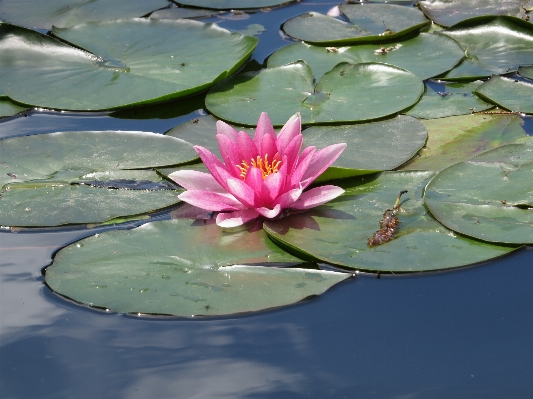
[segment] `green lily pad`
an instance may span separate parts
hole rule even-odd
[[[436,89],[430,84],[426,84],[426,91],[419,102],[405,114],[418,118],[429,119],[468,114],[477,111],[485,110],[494,106],[487,103],[472,93],[484,82],[477,81],[476,82],[458,83],[449,83]]]
[[[473,240],[455,234],[434,220],[424,207],[422,196],[425,185],[434,176],[434,172],[422,171],[418,172],[385,172],[375,180],[364,180],[363,184],[351,186],[345,183],[346,193],[340,197],[326,204],[302,214],[292,215],[279,220],[264,222],[264,229],[275,242],[280,242],[295,253],[308,256],[325,262],[356,269],[379,272],[414,272],[447,269],[484,261],[513,251],[513,247],[494,245]],[[395,238],[379,246],[369,247],[367,242],[379,228],[379,222],[383,217],[384,210],[392,208],[399,192],[403,190],[409,190],[402,198],[401,209],[398,216],[401,223]]]
[[[156,11],[151,14],[149,18],[160,19],[171,19],[192,18],[211,17],[223,13],[223,11],[218,11],[206,9],[201,9],[181,7],[174,7]]]
[[[185,6],[200,7],[210,9],[225,10],[244,9],[248,9],[272,7],[293,2],[296,0],[180,0],[175,2]]]
[[[168,6],[168,0],[49,0],[36,2],[32,0],[2,0],[0,10],[0,19],[16,25],[49,30],[53,27],[66,27],[88,22],[107,20],[121,18],[131,18],[144,16],[155,10]]]
[[[377,63],[357,64],[340,63],[322,77],[315,87],[311,69],[305,62],[301,61],[276,68],[270,68],[259,71],[242,74],[223,81],[210,90],[206,98],[206,106],[210,112],[220,118],[234,123],[246,125],[255,125],[259,114],[263,111],[267,112],[274,125],[281,126],[296,112],[300,112],[304,124],[340,122],[368,121],[392,115],[405,109],[418,101],[424,90],[424,85],[414,74],[396,67]]]
[[[27,107],[22,107],[16,104],[15,104],[8,99],[4,97],[4,98],[0,99],[0,118],[16,115],[18,113],[19,113],[28,109]]]
[[[531,101],[533,97],[533,84],[531,83],[499,76],[494,76],[476,89],[475,93],[480,97],[511,111],[516,112],[529,114],[533,114],[533,102]]]
[[[53,264],[46,269],[45,282],[56,292],[83,304],[104,308],[123,313],[147,313],[189,317],[197,315],[214,316],[256,311],[290,304],[315,295],[319,295],[335,284],[349,278],[350,274],[312,269],[259,266],[249,266],[255,264],[302,263],[298,259],[286,253],[274,245],[260,228],[231,233],[223,231],[212,221],[195,221],[180,219],[176,220],[149,223],[129,231],[111,231],[79,241],[59,251],[55,257]]]
[[[196,160],[197,156],[190,144],[182,140],[153,133],[139,132],[64,132],[11,138],[0,140],[1,164],[0,184],[2,191],[0,198],[0,224],[12,226],[50,226],[71,223],[96,223],[117,217],[147,212],[166,207],[179,202],[174,187],[161,186],[161,178],[152,171],[128,171],[123,169],[145,168],[177,164]],[[106,189],[102,187],[127,189]],[[165,190],[147,191],[159,188]]]
[[[272,54],[268,60],[268,68],[281,66],[299,60],[305,61],[313,71],[315,79],[319,80],[325,72],[329,71],[340,62],[347,62],[353,64],[371,62],[378,62],[393,65],[407,70],[415,74],[422,80],[442,74],[451,69],[463,58],[464,52],[455,41],[442,35],[422,33],[416,37],[402,42],[394,42],[383,46],[379,45],[369,44],[347,47],[322,47],[300,42],[283,47]]]
[[[256,38],[229,32],[214,25],[188,20],[125,19],[85,24],[63,29],[53,28],[53,34],[81,48],[76,48],[40,33],[8,24],[0,24],[0,50],[4,55],[0,60],[0,95],[6,95],[17,102],[50,108],[74,110],[102,110],[156,102],[186,96],[206,89],[216,82],[230,75],[240,67],[250,55],[257,43]]]
[[[434,22],[442,26],[449,27],[462,21],[469,18],[486,15],[506,15],[518,17],[525,17],[525,12],[522,6],[526,4],[528,0],[463,0],[459,1],[449,0],[427,0],[423,1],[419,1],[418,4],[422,11]]]
[[[427,139],[427,132],[423,124],[415,118],[403,116],[398,116],[392,119],[364,124],[332,126],[313,126],[303,131],[304,141],[304,146],[315,146],[320,149],[335,143],[347,142],[347,148],[335,162],[334,166],[328,168],[316,181],[318,182],[373,173],[384,170],[391,170],[403,164],[413,157],[424,145]]]
[[[519,65],[533,65],[533,24],[518,18],[506,16],[483,16],[469,19],[461,22],[442,32],[444,34],[456,40],[465,51],[465,60],[458,66],[450,71],[443,79],[448,80],[474,80],[488,77],[494,74],[500,74],[516,70]]]
[[[339,11],[346,16],[350,23],[344,22],[338,19],[315,12],[309,12],[290,19],[283,26],[283,30],[290,36],[310,43],[329,44],[341,44],[380,43],[393,41],[419,31],[430,23],[421,11],[415,8],[389,4],[377,4],[351,5],[339,4]]]
[[[518,244],[533,243],[533,140],[530,138],[519,144],[508,144],[476,156],[467,161],[452,166],[442,171],[428,184],[425,194],[425,202],[432,214],[443,224],[453,230],[485,241]]]
[[[527,135],[522,126],[524,121],[518,116],[509,115],[476,114],[470,115],[458,116],[422,121],[428,132],[427,144],[411,162],[400,168],[404,170],[428,170],[439,171],[458,162],[465,161],[475,155],[502,145],[514,142],[518,138],[523,137]]]
[[[0,199],[0,225],[7,226],[21,226],[30,227],[55,226],[69,224],[97,223],[124,216],[145,213],[168,207],[181,201],[177,197],[179,192],[174,190],[156,191],[98,188],[82,185],[73,185],[63,181],[56,181],[39,184],[9,185],[9,190],[2,191]]]
[[[531,80],[533,80],[533,66],[524,67],[522,66],[520,67],[519,67],[518,71],[520,75]]]

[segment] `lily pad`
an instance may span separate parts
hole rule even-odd
[[[12,102],[4,97],[3,99],[0,99],[0,118],[11,116],[26,110],[29,108],[22,107]]]
[[[467,161],[452,166],[442,171],[428,184],[425,194],[425,202],[432,214],[443,224],[453,230],[485,241],[516,244],[533,243],[533,140],[530,138],[519,144],[508,144],[476,156]]]
[[[422,171],[418,172],[385,172],[378,178],[359,185],[350,186],[345,183],[346,193],[329,203],[302,214],[292,215],[276,221],[265,221],[264,229],[275,242],[280,242],[295,253],[308,256],[325,262],[356,269],[379,272],[415,272],[453,268],[484,261],[513,251],[513,247],[493,245],[463,237],[455,234],[434,220],[424,207],[422,196],[425,185],[434,176],[433,172]],[[401,223],[396,237],[380,246],[368,247],[368,241],[379,228],[379,223],[386,209],[391,209],[398,195],[401,190],[408,190],[401,204],[401,211],[398,216]]]
[[[276,68],[270,68],[259,71],[242,74],[223,81],[210,90],[206,98],[206,107],[219,118],[238,124],[255,125],[258,115],[263,111],[267,112],[274,125],[281,126],[296,112],[300,112],[304,124],[340,122],[368,121],[392,115],[409,107],[418,101],[424,90],[424,85],[414,74],[396,67],[377,63],[357,64],[340,63],[322,77],[315,87],[311,69],[305,62],[301,61]]]
[[[146,168],[190,162],[198,158],[190,144],[182,140],[153,133],[139,132],[105,132],[64,132],[11,138],[0,140],[1,164],[0,184],[2,191],[0,198],[0,224],[14,226],[48,226],[72,223],[96,223],[120,216],[142,213],[169,206],[178,202],[176,191],[160,186],[161,179],[152,171],[126,171],[122,169]],[[96,183],[128,179],[133,181],[110,184]],[[108,190],[101,187],[118,188],[128,188],[128,190]]]
[[[356,63],[376,62],[390,64],[407,70],[415,74],[422,80],[442,74],[451,69],[463,58],[464,52],[455,41],[442,35],[422,33],[416,37],[402,42],[394,42],[383,46],[379,45],[369,44],[347,47],[322,47],[300,42],[283,47],[271,55],[268,60],[268,68],[281,66],[299,60],[305,61],[312,69],[316,80],[320,79],[324,73],[330,70],[340,62]]]
[[[429,119],[468,114],[474,111],[479,111],[491,108],[493,105],[489,104],[482,100],[474,94],[473,94],[477,87],[483,83],[481,80],[476,82],[458,83],[449,83],[445,85],[436,84],[432,83],[426,84],[426,91],[419,102],[405,114],[418,118]]]
[[[129,231],[112,231],[84,239],[65,248],[58,252],[52,265],[46,269],[45,282],[56,292],[83,304],[104,308],[123,313],[147,313],[189,317],[197,315],[214,316],[256,311],[290,304],[315,295],[319,295],[335,284],[348,278],[351,274],[313,269],[271,267],[280,263],[300,264],[300,260],[286,253],[274,245],[260,228],[231,233],[223,231],[212,221],[195,221],[179,219],[175,220],[149,223]],[[249,266],[260,263],[272,266]]]
[[[524,121],[518,116],[508,115],[476,114],[472,115],[458,116],[422,121],[428,131],[428,140],[426,145],[412,161],[400,168],[404,170],[429,170],[438,171],[458,162],[465,161],[475,155],[502,145],[514,142],[518,138],[523,137],[527,135],[522,126]]]
[[[463,0],[459,1],[449,0],[427,0],[425,1],[419,1],[418,4],[422,11],[434,22],[442,26],[448,27],[470,18],[485,15],[506,15],[518,17],[526,16],[523,7],[527,2],[527,0]]]
[[[377,4],[353,5],[339,4],[339,11],[346,16],[350,23],[344,22],[338,19],[315,12],[309,12],[290,19],[283,26],[283,30],[290,36],[310,43],[329,44],[341,44],[380,43],[393,41],[419,31],[430,23],[421,11],[416,8],[389,4]]]
[[[218,11],[206,9],[201,9],[181,7],[174,7],[160,10],[153,12],[150,16],[150,18],[159,19],[170,19],[193,18],[212,17],[217,15],[223,13],[223,11]]]
[[[501,74],[516,70],[519,65],[533,65],[533,24],[518,18],[506,16],[483,16],[469,19],[461,22],[442,32],[444,34],[456,40],[461,46],[465,52],[466,57],[460,65],[450,71],[443,79],[448,80],[474,80],[488,77],[494,74]]]
[[[185,6],[199,7],[211,9],[223,10],[246,9],[272,7],[293,2],[296,0],[180,0],[175,2]]]
[[[520,75],[531,80],[533,80],[533,66],[524,67],[522,66],[520,67],[519,67],[518,71]]]
[[[228,31],[213,25],[190,20],[125,19],[79,25],[66,29],[53,28],[53,34],[74,44],[76,48],[40,33],[8,24],[0,24],[0,50],[4,55],[0,60],[0,95],[6,95],[17,102],[50,108],[73,110],[102,110],[151,103],[190,95],[206,89],[216,82],[230,75],[240,67],[250,55],[257,43],[257,39]]]
[[[332,126],[315,126],[305,129],[302,133],[304,137],[304,146],[315,146],[320,149],[332,144],[342,142],[347,143],[347,148],[335,162],[334,166],[330,167],[316,180],[317,182],[374,173],[378,171],[394,169],[411,159],[424,145],[427,139],[427,132],[423,124],[415,118],[403,116],[398,116],[392,119],[364,124]]]
[[[16,25],[49,30],[53,27],[66,27],[88,22],[107,20],[121,18],[131,18],[144,16],[155,10],[168,6],[169,2],[165,0],[49,0],[36,2],[32,0],[2,0],[0,10],[0,19]]]
[[[511,111],[516,112],[529,114],[533,114],[533,102],[531,101],[533,97],[533,84],[523,81],[508,78],[500,76],[494,76],[476,89],[475,93],[480,97]]]

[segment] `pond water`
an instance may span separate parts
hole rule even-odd
[[[503,258],[448,272],[405,275],[372,275],[363,273],[336,286],[324,295],[287,307],[245,316],[208,319],[186,320],[115,314],[83,307],[59,297],[43,284],[42,269],[49,265],[55,252],[66,244],[102,231],[107,228],[82,229],[75,228],[25,230],[15,233],[5,230],[0,232],[0,398],[9,398],[272,398],[531,398],[532,336],[533,327],[533,291],[530,286],[533,275],[533,248],[522,248]],[[162,133],[179,124],[203,114],[203,95],[190,99],[113,114],[93,114],[34,111],[0,121],[0,137],[72,130],[142,130]],[[252,16],[248,19],[210,19],[229,29],[244,29],[251,24],[271,25],[311,9],[324,13],[337,2],[304,2]],[[287,43],[277,30],[267,30],[260,35],[260,46],[253,55],[257,68],[272,51]],[[162,212],[160,218],[168,218],[168,212]]]

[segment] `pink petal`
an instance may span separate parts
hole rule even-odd
[[[226,136],[235,143],[237,143],[237,134],[236,130],[226,123],[220,120],[218,120],[216,124],[216,128],[217,134],[225,135]]]
[[[242,161],[240,158],[239,148],[230,138],[225,135],[221,134],[217,134],[216,137],[219,147],[220,152],[225,165],[227,171],[235,177],[239,177],[241,172],[237,167],[237,165],[240,165]]]
[[[276,136],[272,123],[268,116],[266,112],[262,112],[259,118],[257,126],[255,131],[254,140],[256,147],[259,151],[262,156],[265,153],[262,149],[262,143],[265,137],[271,136],[270,137],[275,140]]]
[[[240,179],[230,177],[227,181],[228,191],[247,208],[255,208],[256,204],[256,195],[255,191],[244,182]]]
[[[219,213],[216,218],[216,223],[221,227],[225,227],[227,228],[240,226],[241,225],[258,217],[259,213],[254,209],[245,209],[239,211],[223,213]]]
[[[284,153],[284,157],[286,157],[287,172],[290,176],[293,173],[296,165],[296,161],[298,160],[298,156],[300,152],[303,140],[303,135],[299,134],[293,138],[286,148]]]
[[[283,155],[285,149],[292,140],[295,137],[299,134],[301,134],[301,120],[300,115],[301,114],[297,113],[290,118],[283,127],[277,137],[277,148],[281,155]]]
[[[225,168],[224,164],[212,153],[207,149],[203,147],[199,146],[194,146],[194,148],[198,154],[202,161],[214,178],[223,188],[227,190],[226,178],[231,175]]]
[[[269,209],[265,207],[257,208],[256,210],[263,216],[267,218],[271,219],[277,216],[278,216],[282,209],[280,205],[278,203],[273,209]]]
[[[310,163],[313,158],[313,154],[315,153],[316,147],[310,146],[304,149],[298,161],[298,165],[290,177],[290,182],[288,182],[291,188],[299,187],[299,184],[308,167]]]
[[[299,198],[302,193],[303,189],[297,188],[288,191],[284,193],[277,198],[275,202],[281,206],[281,209],[286,209],[292,206],[293,203]]]
[[[301,194],[300,198],[290,207],[293,209],[297,209],[302,210],[312,208],[323,204],[343,194],[344,190],[339,187],[331,185],[327,185],[314,188]]]
[[[251,166],[248,170],[246,174],[245,183],[257,194],[256,199],[259,199],[256,203],[259,206],[262,202],[259,198],[262,190],[263,182],[262,172],[259,168]]]
[[[256,158],[259,154],[258,150],[254,142],[250,136],[246,132],[240,131],[238,134],[238,145],[240,153],[241,161],[245,161],[250,165],[251,160]]]
[[[276,137],[271,135],[265,135],[262,140],[260,148],[260,155],[262,156],[263,160],[267,154],[269,162],[272,162],[275,158],[275,156],[278,152],[276,144]]]
[[[182,170],[171,173],[167,176],[180,185],[188,190],[202,190],[220,193],[227,193],[225,189],[215,180],[211,174],[193,170]]]
[[[341,154],[346,147],[346,143],[340,143],[329,146],[314,153],[310,164],[302,178],[302,182],[303,188],[307,187],[310,184],[334,162]]]
[[[178,198],[183,201],[194,206],[211,211],[230,211],[243,209],[243,205],[235,198],[229,194],[223,194],[209,191],[195,190],[189,190],[180,194]]]
[[[262,202],[263,206],[270,206],[273,202],[280,194],[281,191],[285,184],[286,176],[286,166],[282,165],[279,171],[268,176],[266,178],[263,183],[261,194]]]

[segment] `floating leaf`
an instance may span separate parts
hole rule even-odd
[[[450,80],[472,80],[489,77],[494,74],[500,74],[515,70],[520,65],[528,65],[533,64],[533,24],[529,23],[518,18],[505,16],[483,16],[469,19],[461,22],[442,32],[442,33],[455,39],[465,51],[466,58],[462,63],[447,74],[443,79]]]
[[[2,0],[0,10],[0,19],[16,25],[49,30],[54,26],[59,27],[71,26],[83,23],[121,18],[128,18],[141,17],[155,10],[168,6],[168,0],[49,0],[36,2],[32,0]]]
[[[502,145],[513,142],[518,138],[527,135],[522,127],[523,121],[519,116],[509,115],[476,114],[474,115],[458,116],[422,121],[428,131],[428,140],[426,146],[421,150],[420,155],[411,162],[405,165],[400,169],[407,170],[431,170],[436,171],[441,170],[455,163],[465,161],[475,155]]]
[[[335,162],[334,166],[329,167],[317,180],[317,182],[372,173],[377,171],[394,169],[411,159],[425,144],[427,137],[427,132],[423,124],[415,118],[403,116],[398,116],[392,119],[364,124],[333,126],[321,126],[311,127],[303,131],[304,139],[304,146],[315,146],[320,149],[338,142],[347,143],[347,148]]]
[[[474,90],[484,82],[480,81],[468,83],[449,83],[445,85],[441,85],[433,83],[426,84],[426,91],[419,102],[405,114],[419,118],[428,119],[439,118],[451,116],[469,114],[475,111],[480,111],[493,107],[473,94]]]
[[[180,0],[176,3],[186,6],[199,7],[221,10],[248,9],[272,7],[292,2],[296,0]]]
[[[313,269],[248,266],[255,263],[274,265],[289,262],[296,265],[302,261],[286,253],[274,245],[259,227],[233,233],[223,231],[212,221],[178,220],[155,222],[127,231],[112,231],[84,239],[65,248],[58,252],[52,265],[46,269],[46,283],[56,292],[84,304],[104,308],[123,313],[150,313],[190,317],[196,315],[223,315],[255,311],[290,304],[322,293],[333,285],[349,277],[349,274]]]
[[[476,89],[475,93],[482,98],[514,112],[524,113],[529,114],[533,114],[533,102],[531,101],[533,97],[533,84],[523,81],[508,78],[500,76],[494,76]]]
[[[214,25],[188,20],[127,19],[84,24],[65,29],[53,28],[55,35],[81,48],[76,48],[40,33],[8,24],[0,24],[0,50],[4,54],[0,61],[0,95],[6,95],[18,102],[52,108],[75,110],[101,110],[156,102],[186,96],[206,89],[213,84],[236,71],[250,55],[257,43],[257,39],[224,30]]]
[[[172,205],[178,202],[176,191],[146,191],[146,189],[174,188],[160,185],[161,179],[152,171],[126,171],[122,169],[145,168],[183,163],[197,159],[191,145],[183,140],[152,133],[140,132],[104,132],[65,132],[18,137],[0,140],[3,172],[0,176],[0,186],[3,186],[0,201],[0,224],[14,226],[48,226],[72,223],[96,223],[117,217],[147,212]],[[118,188],[127,188],[130,190],[108,190],[101,187]],[[116,180],[110,185],[109,180]]]
[[[320,79],[324,73],[330,70],[340,62],[348,62],[353,64],[371,62],[378,62],[393,65],[407,70],[413,73],[423,80],[446,72],[454,67],[464,56],[464,52],[455,41],[442,35],[428,34],[422,33],[412,39],[401,42],[395,42],[384,45],[369,44],[347,47],[322,47],[300,42],[283,47],[271,55],[268,60],[268,68],[281,66],[299,60],[305,61],[312,69],[316,80]]]
[[[217,11],[206,9],[201,9],[181,7],[173,7],[156,11],[151,14],[149,18],[160,19],[175,19],[188,18],[211,17],[223,13],[223,11]]]
[[[442,171],[428,184],[425,194],[425,202],[432,214],[443,224],[453,230],[485,241],[516,244],[533,243],[533,140],[530,138],[519,144],[508,144],[476,156],[467,161],[452,166]]]
[[[339,64],[323,76],[314,87],[312,71],[305,62],[300,61],[283,67],[265,69],[258,72],[250,72],[225,80],[213,88],[206,97],[206,107],[215,115],[230,122],[247,125],[255,125],[259,114],[264,111],[268,113],[274,125],[281,126],[296,112],[300,112],[303,124],[316,123],[366,121],[380,118],[397,113],[417,102],[423,91],[423,84],[414,74],[399,68],[382,64],[371,63],[354,65],[346,63]]]
[[[522,6],[526,4],[528,0],[463,0],[459,1],[447,0],[427,0],[425,1],[419,1],[418,4],[422,11],[434,22],[442,26],[449,27],[462,21],[469,18],[486,15],[506,15],[520,17],[526,15]]]
[[[462,266],[482,261],[508,253],[515,248],[488,244],[456,235],[433,219],[424,208],[422,194],[425,186],[434,173],[430,172],[386,172],[376,179],[360,185],[350,186],[345,183],[346,193],[329,203],[302,214],[292,215],[276,221],[269,220],[264,223],[265,230],[275,242],[279,242],[301,256],[309,256],[325,262],[362,270],[388,272],[412,272],[445,269]],[[379,228],[378,222],[382,219],[384,211],[392,208],[399,192],[408,189],[408,193],[403,196],[398,217],[401,223],[396,237],[384,244],[374,247],[368,247],[368,241]]]
[[[521,67],[523,66],[519,67],[518,71],[520,75],[527,78],[531,80],[533,80],[533,66],[525,67]]]
[[[418,31],[430,23],[421,11],[415,8],[389,4],[377,4],[351,5],[339,4],[339,11],[346,16],[350,23],[315,12],[309,12],[290,19],[283,26],[283,30],[289,35],[297,39],[311,43],[330,44],[380,43],[392,41]]]

